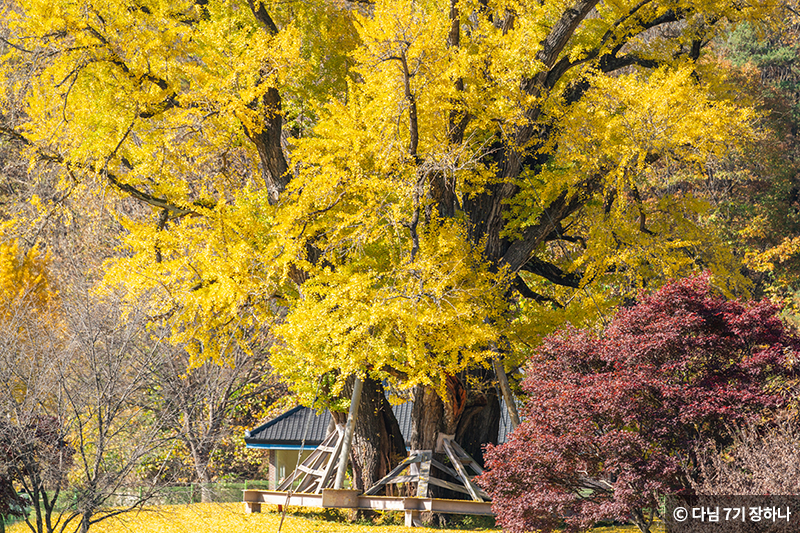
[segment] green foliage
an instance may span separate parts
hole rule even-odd
[[[798,25],[795,16],[787,13],[787,20],[778,28],[759,28],[747,23],[734,27],[728,36],[724,49],[729,60],[737,67],[754,66],[760,73],[762,80],[784,94],[793,95],[800,93],[800,62],[798,62],[798,54],[800,47],[797,36]],[[800,107],[795,98],[790,98],[795,101],[791,107],[791,120],[796,123],[800,118]]]
[[[721,238],[739,255],[743,256],[753,278],[758,281],[757,289],[786,304],[789,315],[797,310],[798,271],[797,236],[800,231],[800,220],[798,208],[798,152],[797,135],[800,118],[798,99],[800,92],[800,72],[798,68],[798,19],[789,2],[772,16],[732,27],[716,47],[717,55],[740,85],[739,93],[742,98],[750,98],[761,111],[760,130],[756,145],[737,156],[726,155],[707,167],[709,196],[715,207],[709,213],[709,222],[720,229]]]

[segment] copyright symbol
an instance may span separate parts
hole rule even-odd
[[[681,507],[676,507],[673,512],[674,519],[678,522],[684,522],[688,517],[688,512],[685,508]]]

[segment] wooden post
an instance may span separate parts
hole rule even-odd
[[[404,511],[404,523],[405,527],[409,528],[414,527],[421,527],[422,525],[420,518],[420,511],[416,510],[408,510],[408,509]]]
[[[509,383],[502,362],[497,358],[493,358],[493,365],[505,404],[509,414],[511,422],[512,430],[516,428],[520,423],[520,419]]]
[[[358,412],[363,384],[360,378],[356,375],[351,398],[351,403],[346,424],[342,447],[341,447],[338,466],[338,470],[334,485],[334,489],[341,489],[343,484],[352,443],[352,439],[354,431],[355,422]]]

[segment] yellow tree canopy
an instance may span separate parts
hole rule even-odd
[[[36,161],[54,162],[64,170],[61,187],[84,187],[130,195],[153,207],[151,216],[121,216],[128,231],[120,258],[106,265],[108,280],[150,297],[152,316],[172,322],[174,341],[188,342],[198,357],[220,357],[252,325],[271,327],[277,339],[273,364],[307,395],[320,374],[336,375],[335,390],[348,374],[366,372],[408,386],[420,384],[443,390],[445,376],[488,361],[495,349],[512,353],[566,320],[587,323],[643,286],[700,269],[710,270],[724,291],[744,288],[735,260],[703,225],[704,202],[691,191],[708,161],[745,148],[752,139],[754,113],[705,49],[724,28],[769,13],[773,6],[724,0],[450,0],[315,0],[293,3],[240,0],[64,2],[20,0],[6,9],[1,132]]]

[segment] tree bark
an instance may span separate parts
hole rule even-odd
[[[444,411],[444,403],[435,390],[426,386],[418,386],[414,388],[412,416],[412,431],[409,439],[410,449],[415,450],[435,450],[438,433],[443,431]]]
[[[365,490],[386,475],[392,467],[407,455],[400,428],[389,403],[385,396],[383,385],[378,381],[366,376],[363,383],[359,414],[356,420],[350,459],[353,470],[353,482],[356,489]],[[336,424],[344,424],[347,414],[334,412],[333,417]],[[345,394],[350,395],[350,387],[346,387]]]
[[[213,499],[212,496],[211,479],[208,473],[207,462],[206,463],[206,467],[201,470],[203,471],[198,470],[198,479],[200,483],[201,503],[211,503]]]
[[[465,410],[459,421],[455,434],[455,441],[482,466],[484,465],[483,452],[485,444],[497,444],[497,440],[501,416],[501,410],[497,392],[494,387],[487,387],[486,391],[469,391]]]
[[[269,88],[262,101],[264,115],[262,129],[250,129],[245,126],[245,132],[248,137],[255,145],[261,162],[261,167],[266,186],[268,190],[270,203],[276,204],[291,178],[288,172],[288,166],[281,143],[282,126],[283,122],[282,109],[282,98],[277,88]]]
[[[91,512],[86,512],[82,514],[80,528],[81,526],[81,533],[88,533],[91,523],[91,519],[92,515]]]
[[[410,445],[412,450],[436,450],[439,434],[454,435],[467,404],[467,392],[458,376],[446,376],[446,400],[443,400],[433,388],[426,386],[417,386],[414,390],[414,406],[412,412],[412,431],[410,437]]]

